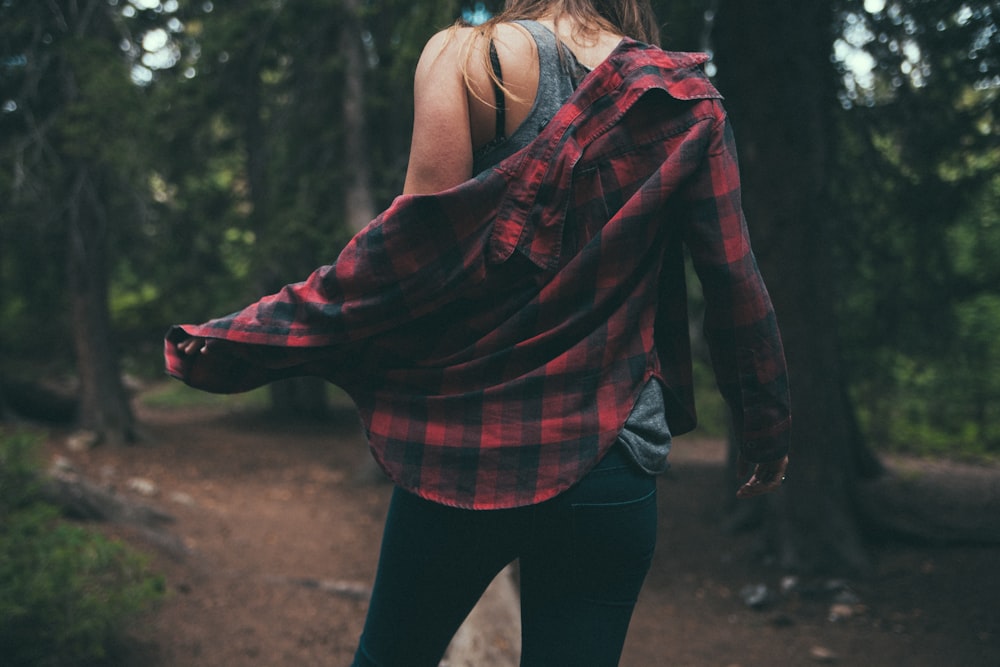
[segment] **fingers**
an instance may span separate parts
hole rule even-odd
[[[229,341],[215,338],[190,337],[176,344],[178,351],[185,356],[191,356],[199,354],[226,355],[232,354],[235,344]]]
[[[789,459],[785,457],[779,461],[757,464],[751,477],[737,492],[737,498],[748,498],[775,491],[780,488],[785,478],[785,473]]]
[[[198,337],[191,337],[177,343],[177,348],[183,355],[190,356],[199,353],[207,352],[208,347],[206,339]]]
[[[775,491],[781,487],[781,480],[763,481],[755,474],[750,480],[740,487],[736,494],[738,498],[749,498]]]

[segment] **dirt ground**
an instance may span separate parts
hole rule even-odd
[[[355,417],[346,413],[329,423],[292,425],[258,415],[209,410],[143,411],[145,442],[138,447],[68,451],[63,435],[54,435],[47,454],[63,457],[84,475],[175,517],[159,537],[128,526],[100,527],[151,555],[152,565],[166,576],[168,597],[158,609],[134,620],[115,662],[125,667],[178,667],[348,665],[363,622],[390,486],[374,481]],[[720,485],[724,451],[721,443],[680,438],[675,444],[672,472],[660,479],[660,536],[658,552],[634,618],[621,664],[625,667],[661,665],[704,667],[798,666],[824,663],[855,666],[986,667],[1000,666],[1000,547],[936,547],[888,542],[876,546],[878,576],[866,581],[801,583],[797,593],[781,596],[782,573],[754,560],[754,536],[720,531]],[[757,610],[746,605],[744,591],[765,584],[775,599]]]

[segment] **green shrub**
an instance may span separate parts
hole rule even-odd
[[[37,501],[37,490],[39,463],[35,439],[25,434],[7,435],[0,429],[0,526],[6,523],[8,514]]]
[[[37,500],[33,490],[39,472],[34,457],[36,440],[25,434],[5,435],[0,431],[0,653],[4,665],[72,665],[92,662],[105,657],[123,622],[163,596],[163,578],[150,573],[144,558],[120,543],[59,519],[57,510]]]

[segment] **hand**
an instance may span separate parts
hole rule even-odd
[[[198,354],[221,353],[231,352],[234,344],[228,341],[220,339],[197,337],[190,337],[176,344],[177,349],[185,356],[190,356]]]
[[[752,475],[748,481],[741,486],[737,492],[737,498],[748,498],[775,491],[780,488],[785,478],[785,473],[788,463],[788,456],[773,462],[756,464]],[[746,464],[741,461],[739,467],[740,479],[746,474]]]
[[[185,356],[190,356],[199,353],[206,353],[208,349],[207,339],[199,337],[190,337],[176,344],[177,349]]]

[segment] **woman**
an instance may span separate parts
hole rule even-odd
[[[454,27],[431,38],[416,69],[414,133],[404,195],[347,246],[336,263],[232,316],[167,334],[168,369],[186,382],[213,391],[240,390],[287,375],[318,374],[348,388],[359,407],[374,455],[396,486],[390,506],[372,598],[354,666],[435,667],[453,635],[495,575],[516,558],[520,567],[523,666],[616,665],[656,541],[656,474],[666,469],[671,435],[693,428],[682,246],[688,247],[706,295],[706,328],[720,388],[732,407],[743,457],[755,470],[737,494],[744,498],[779,488],[787,462],[789,413],[781,342],[765,287],[755,266],[742,216],[732,138],[718,94],[699,70],[704,57],[660,52],[649,0],[510,0],[503,13],[482,27]]]

